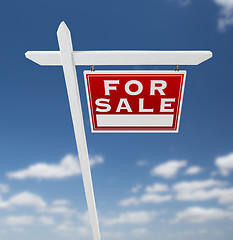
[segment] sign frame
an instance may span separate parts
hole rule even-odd
[[[179,131],[180,122],[182,107],[183,102],[183,98],[185,86],[187,71],[183,70],[176,71],[168,70],[108,70],[92,71],[84,70],[83,72],[85,84],[87,102],[88,104],[88,109],[91,128],[92,133],[178,133]],[[183,82],[181,88],[181,92],[179,95],[180,100],[179,98],[178,114],[176,117],[177,121],[176,124],[176,128],[173,130],[95,130],[94,127],[92,108],[90,101],[91,93],[89,93],[89,90],[87,76],[91,74],[95,75],[100,74],[109,74],[107,75],[122,74],[126,75],[129,74],[139,74],[143,75],[150,74],[173,75],[183,75]]]

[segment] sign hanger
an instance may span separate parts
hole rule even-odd
[[[71,36],[70,32],[64,21],[60,23],[57,33],[57,35],[60,51],[29,51],[25,53],[26,57],[31,60],[42,66],[48,65],[53,66],[62,66],[63,68],[70,107],[80,164],[84,187],[93,236],[94,240],[99,240],[101,239],[94,195],[89,159],[82,113],[76,70],[75,66],[113,65],[197,65],[211,58],[213,53],[210,51],[73,51]]]

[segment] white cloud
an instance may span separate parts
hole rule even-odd
[[[70,201],[69,201],[65,199],[56,199],[58,200],[54,200],[52,203],[53,206],[66,206],[70,204]]]
[[[188,191],[180,192],[179,192],[176,197],[177,200],[186,201],[202,201],[214,199],[218,199],[219,203],[225,204],[232,203],[233,203],[233,189],[221,189],[218,188],[207,191],[207,190]]]
[[[229,189],[223,189],[220,191],[218,199],[219,203],[224,204],[233,204],[233,188]]]
[[[226,31],[226,29],[229,25],[233,25],[233,0],[214,0],[215,4],[217,4],[220,8],[220,10],[218,20],[218,29],[222,32]],[[180,5],[180,6],[184,7],[190,4],[191,2],[191,0],[177,0],[177,1]]]
[[[60,234],[63,234],[65,236],[74,236],[78,235],[84,237],[91,235],[91,228],[90,230],[89,226],[80,226],[76,227],[72,221],[65,221],[56,226],[55,231]]]
[[[80,226],[82,227],[78,227],[77,230],[78,235],[83,236],[89,236],[91,233],[90,227],[89,229],[87,226]]]
[[[191,3],[191,0],[175,0],[176,3],[177,2],[181,7],[185,7]],[[168,1],[169,1],[170,0],[168,0]],[[173,1],[174,1],[174,0],[173,0]]]
[[[190,236],[194,235],[195,236],[199,239],[200,236],[196,236],[198,235],[202,235],[207,233],[206,229],[201,229],[197,230],[186,230],[180,231],[170,232],[166,235],[170,238],[173,239],[185,239]]]
[[[218,27],[220,31],[225,31],[227,26],[233,24],[233,0],[214,0],[215,3],[219,6],[220,6],[221,10],[220,11],[220,15],[218,21]]]
[[[166,184],[156,183],[150,186],[147,186],[145,190],[146,192],[151,193],[163,192],[167,192],[169,189],[167,185]]]
[[[112,232],[108,231],[102,231],[101,236],[106,239],[114,239],[112,238],[117,239],[121,239],[125,236],[120,232],[115,232],[117,231]]]
[[[85,223],[87,225],[91,224],[90,223],[90,220],[88,211],[87,211],[83,213],[79,213],[78,211],[77,216],[83,223]]]
[[[155,176],[160,176],[167,179],[174,178],[177,174],[179,170],[187,165],[187,161],[183,160],[172,160],[154,167],[151,172],[152,175]]]
[[[13,226],[22,225],[29,225],[34,223],[35,218],[32,216],[28,216],[24,215],[26,216],[9,216],[2,219],[3,223],[7,225]]]
[[[0,184],[0,192],[3,193],[8,193],[10,188],[9,187],[7,184]]]
[[[221,188],[226,185],[226,182],[214,180],[212,179],[207,179],[209,180],[199,181],[181,182],[173,185],[173,189],[176,193],[176,199],[179,201],[204,201],[214,199],[218,200],[219,203],[224,204],[229,204],[233,203],[233,188]]]
[[[140,192],[138,191],[142,189],[142,185],[140,184],[137,185],[132,188],[131,187],[131,192],[135,193]]]
[[[104,160],[103,156],[99,155],[94,155],[96,156],[91,156],[90,159],[90,166],[94,166],[98,164],[102,164],[104,161]]]
[[[67,217],[69,217],[75,214],[77,214],[77,211],[74,209],[69,208],[65,206],[57,206],[53,207],[50,207],[43,210],[43,212],[51,213],[52,214],[56,214],[63,215]]]
[[[141,198],[132,197],[121,200],[118,204],[120,206],[126,207],[129,206],[137,206],[141,204],[151,203],[156,204],[158,204],[164,202],[170,201],[172,198],[172,196],[171,195],[167,195],[149,194],[145,194],[140,197]]]
[[[16,206],[27,207],[32,207],[38,209],[40,209],[46,207],[46,202],[39,196],[33,193],[27,192],[23,192],[13,196],[6,201],[0,201],[0,208],[8,208]]]
[[[111,226],[119,224],[144,224],[152,221],[157,214],[156,212],[152,211],[133,211],[131,212],[126,212],[121,214],[117,217],[113,218],[102,218],[101,220],[105,226]]]
[[[11,231],[19,233],[25,232],[23,228],[19,227],[11,227]]]
[[[211,172],[210,175],[212,177],[216,177],[218,175],[218,171],[215,170]]]
[[[194,175],[199,174],[202,170],[202,168],[198,166],[192,166],[188,168],[185,172],[186,175]]]
[[[130,206],[136,206],[140,204],[140,200],[139,199],[135,197],[130,197],[132,198],[127,198],[122,200],[117,204],[120,206],[125,206],[123,207]]]
[[[140,160],[136,162],[136,165],[140,167],[143,166],[147,166],[149,164],[147,160]]]
[[[190,4],[191,2],[191,0],[178,0],[179,4],[183,7],[184,7]]]
[[[142,196],[140,200],[140,202],[145,203],[152,203],[156,204],[169,201],[173,198],[172,197],[171,195],[166,195],[150,194],[146,194]]]
[[[135,237],[140,237],[144,235],[147,235],[149,233],[148,229],[144,228],[136,228],[132,230],[132,235]]]
[[[42,216],[40,217],[39,217],[38,221],[43,224],[46,225],[54,225],[55,223],[54,218],[49,216]]]
[[[233,172],[233,153],[230,153],[230,154],[223,156],[217,157],[215,161],[216,166],[218,167],[220,172],[223,176],[227,176],[229,175],[232,170]]]
[[[196,181],[185,181],[174,184],[172,188],[175,191],[180,191],[178,192],[185,191],[192,191],[197,190],[204,189],[212,187],[218,187],[225,186],[226,184],[226,182],[210,179],[206,179],[208,180]]]
[[[68,154],[57,164],[39,163],[32,165],[25,169],[14,172],[11,172],[7,173],[7,177],[13,179],[24,179],[28,178],[45,179],[61,179],[72,176],[81,174],[81,172],[77,157],[73,155],[69,154]],[[103,163],[104,160],[102,156],[96,155],[98,156],[91,157],[90,160],[90,165],[93,166],[97,164]]]
[[[70,232],[74,230],[73,226],[69,225],[71,224],[62,223],[56,227],[55,231],[60,232]]]
[[[212,208],[207,209],[199,207],[192,207],[177,213],[175,219],[174,218],[173,222],[178,222],[183,221],[188,222],[201,223],[214,220],[218,220],[227,218],[228,219],[233,219],[233,212],[231,212],[225,211],[220,209]]]

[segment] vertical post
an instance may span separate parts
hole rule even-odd
[[[84,126],[81,106],[81,102],[80,98],[75,65],[73,61],[73,50],[71,36],[70,32],[68,28],[64,22],[62,22],[59,27],[57,33],[58,40],[60,51],[60,55],[63,68],[68,95],[71,113],[73,124],[76,141],[80,163],[85,192],[88,209],[89,214],[90,218],[92,231],[94,240],[100,240],[100,234],[97,214],[94,195],[90,166]]]

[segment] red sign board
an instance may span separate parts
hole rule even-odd
[[[92,132],[178,132],[181,110],[185,81],[186,71],[84,71],[84,75],[89,109]]]

